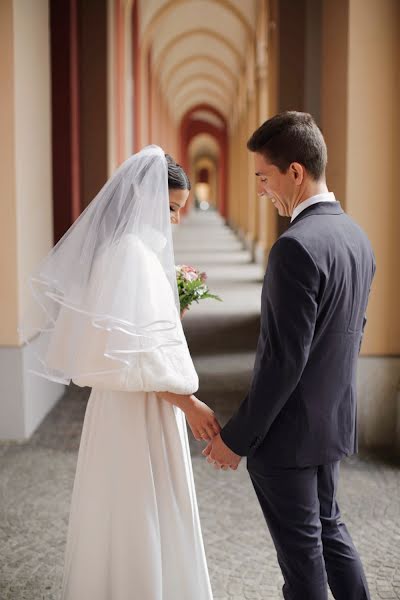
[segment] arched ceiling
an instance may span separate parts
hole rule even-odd
[[[220,150],[218,144],[214,138],[210,134],[204,133],[195,136],[189,145],[189,157],[193,162],[201,158],[206,157],[213,159],[215,161],[219,158]]]
[[[204,89],[203,91],[192,94],[184,99],[182,103],[176,110],[175,116],[178,121],[192,108],[201,105],[206,105],[211,107],[215,110],[219,112],[225,119],[227,122],[229,115],[229,110],[226,110],[219,99],[213,96],[205,97]]]
[[[247,43],[254,33],[256,9],[256,0],[139,0],[139,17],[142,49],[151,50],[152,67],[159,78],[162,91],[169,103],[172,116],[178,122],[188,110],[199,104],[204,105],[208,104],[217,109],[226,117],[231,113],[231,107],[236,95],[237,81],[244,67]]]
[[[200,109],[193,112],[191,116],[193,120],[197,120],[204,121],[217,128],[222,130],[225,124],[222,119],[221,119],[216,115],[206,110],[202,110]]]

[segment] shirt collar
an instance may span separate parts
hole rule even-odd
[[[292,222],[303,210],[312,205],[321,202],[336,202],[335,196],[333,192],[326,192],[319,194],[315,195],[305,200],[298,205],[296,207],[293,211],[290,222]]]

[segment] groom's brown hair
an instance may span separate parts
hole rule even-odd
[[[327,148],[322,134],[312,116],[308,113],[293,111],[287,111],[278,114],[266,121],[253,133],[247,143],[247,147],[250,151],[259,153],[263,155],[282,172],[286,172],[291,163],[296,162],[302,164],[312,178],[318,181],[324,176],[327,160]]]

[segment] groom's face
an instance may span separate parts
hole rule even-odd
[[[265,157],[261,153],[254,153],[255,167],[255,171],[257,178],[257,192],[260,197],[265,196],[269,198],[276,208],[280,216],[290,216],[289,208],[292,204],[292,198],[296,190],[291,176],[289,172],[283,173]]]

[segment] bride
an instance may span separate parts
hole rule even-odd
[[[198,388],[198,380],[182,329],[173,253],[171,223],[179,223],[179,211],[184,206],[190,190],[190,183],[184,171],[160,147],[151,145],[126,160],[30,277],[31,290],[42,312],[27,320],[28,338],[36,331],[37,364],[31,371],[50,380],[92,388],[86,409],[79,450],[69,518],[61,600],[211,600],[212,596],[199,518],[186,425],[187,421],[196,439],[210,440],[221,430],[212,410],[193,395]]]

